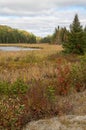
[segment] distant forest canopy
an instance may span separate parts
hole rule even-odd
[[[58,28],[55,28],[55,30],[53,34],[52,35],[48,35],[48,36],[41,38],[43,37],[37,37],[32,33],[27,32],[27,31],[16,29],[14,29],[8,26],[2,25],[0,25],[0,43],[47,43],[58,44],[62,44],[62,43],[67,41],[67,34],[68,30],[65,28],[67,27],[61,28],[58,26]]]
[[[15,29],[12,28],[8,26],[0,25],[0,43],[36,43],[36,36],[32,33],[30,33],[26,31]]]
[[[41,38],[43,37],[37,37],[32,33],[27,32],[27,31],[16,29],[14,29],[8,26],[2,25],[0,25],[0,43],[47,43],[58,44],[62,44],[62,43],[67,41],[67,39],[68,35],[67,37],[68,30],[65,28],[67,27],[61,28],[58,26],[58,28],[55,28],[55,30],[53,34],[52,35],[48,35],[48,36]]]

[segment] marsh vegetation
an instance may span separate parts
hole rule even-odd
[[[38,44],[20,44],[17,46],[27,47],[42,48],[41,50],[27,51],[22,51],[10,52],[0,51],[0,105],[0,129],[8,130],[20,130],[28,121],[35,120],[42,118],[55,116],[58,115],[62,115],[71,113],[86,114],[86,112],[83,106],[82,111],[77,111],[79,110],[73,111],[73,109],[74,105],[72,101],[72,95],[86,91],[86,55],[79,55],[73,54],[75,55],[65,54],[65,55],[61,52],[63,49],[61,45]],[[78,102],[82,103],[81,102],[82,99],[80,97]],[[85,101],[85,97],[83,97],[83,104]],[[6,46],[10,46],[9,44],[3,45]]]

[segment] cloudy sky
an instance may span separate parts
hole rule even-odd
[[[14,28],[22,29],[33,33],[37,35],[38,36],[45,36],[49,34],[52,34],[54,30],[54,28],[58,26],[58,25],[63,27],[65,26],[68,28],[73,19],[75,14],[78,13],[81,24],[84,26],[86,25],[86,0],[0,0],[0,25],[6,25],[10,26]]]

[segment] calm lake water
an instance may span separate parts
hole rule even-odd
[[[9,47],[1,46],[0,49],[0,51],[25,51],[30,50],[28,51],[35,50],[39,50],[41,49],[32,48],[28,48],[16,47]]]

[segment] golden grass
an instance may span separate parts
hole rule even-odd
[[[5,58],[12,57],[10,58],[21,57],[22,58],[29,54],[33,54],[37,56],[44,57],[50,54],[52,54],[58,52],[62,50],[62,46],[60,45],[56,45],[42,44],[10,44],[12,45],[8,44],[0,44],[0,46],[15,46],[26,47],[30,48],[28,47],[33,48],[41,48],[41,50],[26,51],[18,51],[14,52],[12,51],[8,52],[0,51],[0,58]]]
[[[41,50],[27,51],[18,51],[14,52],[12,51],[10,52],[0,51],[0,86],[1,91],[0,91],[2,95],[0,99],[0,110],[1,108],[0,116],[2,117],[0,120],[0,127],[1,129],[12,130],[14,129],[19,130],[23,127],[22,126],[26,124],[26,122],[35,119],[39,119],[45,117],[53,116],[64,114],[77,113],[77,114],[81,113],[82,114],[86,113],[85,108],[84,110],[85,99],[86,97],[84,93],[78,98],[78,94],[75,99],[75,92],[81,89],[82,91],[83,85],[86,89],[86,84],[85,86],[86,80],[86,72],[85,61],[83,64],[80,62],[80,58],[79,56],[77,60],[77,56],[71,55],[65,55],[65,56],[60,53],[62,49],[62,46],[58,45],[40,44],[12,44],[11,46],[33,47],[38,48],[42,48]],[[26,86],[27,84],[28,88],[27,92],[23,95],[19,90],[23,90],[21,89]],[[4,44],[4,46],[10,46],[10,44]],[[83,106],[78,109],[81,105],[83,102]],[[20,82],[21,80],[25,82],[24,83]],[[17,95],[15,92],[16,89]],[[80,88],[76,88],[76,87],[80,87]],[[74,93],[73,97],[72,93]],[[63,93],[60,92],[65,92]],[[76,108],[73,107],[75,106]]]
[[[54,68],[54,67],[51,63],[47,61],[47,57],[52,55],[56,54],[62,50],[62,46],[58,45],[41,44],[10,44],[12,45],[8,44],[0,44],[0,46],[13,46],[28,47],[41,48],[40,50],[28,51],[10,51],[6,52],[4,51],[0,51],[0,80],[4,80],[13,82],[14,81],[19,77],[23,78],[26,82],[27,81],[33,78],[38,79],[43,78],[46,74],[50,75],[48,74],[53,74]]]

